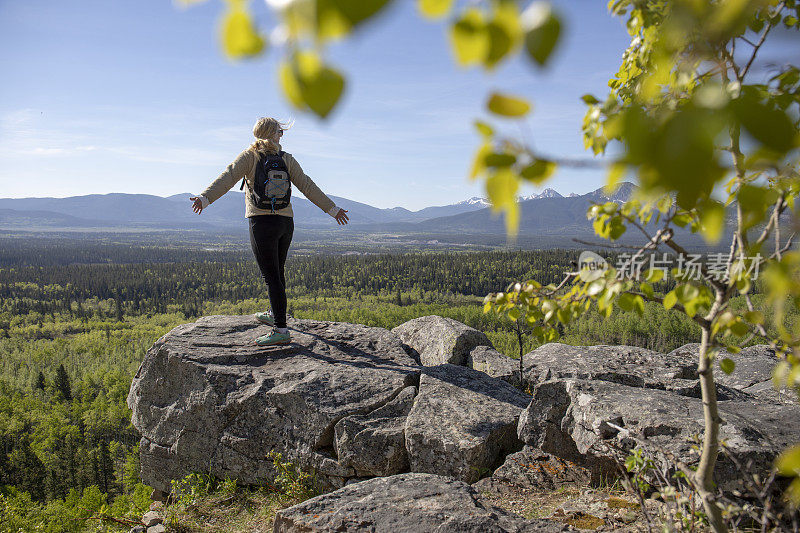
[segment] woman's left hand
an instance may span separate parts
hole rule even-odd
[[[336,216],[334,217],[339,225],[343,225],[347,224],[349,219],[347,215],[346,214],[348,211],[340,208]]]

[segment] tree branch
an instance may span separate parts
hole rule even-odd
[[[624,291],[625,292],[639,296],[647,300],[663,304],[663,297],[657,296],[658,295],[649,296],[641,292],[632,290]],[[690,318],[699,325],[705,327],[710,327],[711,322],[703,317],[699,316],[696,314]],[[687,316],[689,316],[685,308],[681,304],[677,303],[672,308],[683,313]]]
[[[741,71],[741,75],[737,77],[741,84],[744,80],[756,57],[759,50],[764,43],[767,36],[773,27],[771,20],[768,20],[765,28],[762,33],[758,42],[753,45],[753,50],[749,60]],[[785,6],[785,2],[781,2],[777,7],[775,13],[780,13]]]

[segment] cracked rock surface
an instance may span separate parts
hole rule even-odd
[[[675,351],[667,355],[641,347],[618,345],[574,346],[558,343],[549,343],[543,345],[524,356],[524,372],[527,385],[532,389],[538,383],[552,379],[577,379],[607,381],[635,387],[671,390],[683,395],[699,397],[700,392],[697,380],[697,357],[691,353]]]
[[[487,336],[482,332],[453,319],[434,315],[430,315],[410,320],[392,329],[393,333],[399,337],[401,341],[412,348],[419,354],[422,365],[427,366],[434,366],[446,363],[457,365],[465,365],[470,351],[477,346],[492,346]]]
[[[518,428],[518,435],[526,444],[588,468],[597,476],[614,474],[613,460],[622,460],[637,445],[643,446],[647,453],[665,468],[671,468],[675,460],[691,465],[697,463],[699,457],[692,447],[703,431],[702,400],[668,391],[635,387],[607,381],[568,379],[542,382],[534,388],[532,401],[521,417]],[[718,402],[721,419],[720,439],[726,443],[729,454],[743,464],[752,463],[752,471],[764,475],[769,471],[777,454],[800,437],[800,406],[734,399]],[[733,462],[721,455],[715,471],[716,482],[724,490],[738,489],[742,476]]]
[[[520,386],[519,371],[519,364],[518,360],[513,359],[488,346],[477,346],[468,353],[465,366],[483,372],[488,375],[505,381],[516,387]]]
[[[406,422],[406,443],[412,471],[447,475],[471,483],[492,472],[502,461],[506,455],[520,449],[522,445],[516,434],[516,427],[520,414],[530,401],[530,397],[505,382],[469,368],[446,364],[423,369],[420,381],[420,392]]]
[[[390,475],[411,471],[448,475],[471,482],[485,475],[523,445],[516,436],[517,419],[531,398],[504,382],[469,368],[447,365],[421,367],[416,353],[389,330],[353,324],[291,319],[292,343],[286,346],[258,347],[252,341],[270,329],[250,316],[209,316],[173,329],[150,348],[132,383],[128,398],[133,424],[141,433],[140,452],[143,482],[156,489],[169,493],[172,481],[197,470],[251,484],[272,480],[275,474],[269,452],[277,451],[302,470],[315,473],[322,489],[330,490],[365,477]]]
[[[348,417],[366,415],[386,405],[419,380],[419,365],[395,336],[385,329],[349,324],[291,320],[293,342],[287,346],[259,347],[252,343],[257,336],[268,332],[268,326],[261,325],[251,316],[209,316],[173,329],[151,347],[134,379],[127,400],[132,412],[132,422],[142,435],[140,447],[143,482],[168,493],[171,479],[178,479],[193,471],[205,471],[221,477],[228,476],[245,484],[273,478],[272,461],[266,456],[270,450],[278,451],[301,468],[318,472],[321,481],[336,487],[357,474],[352,466],[338,462],[334,440],[336,424]]]
[[[735,364],[735,370],[729,375],[715,369],[715,379],[718,385],[718,389],[737,391],[745,395],[740,395],[741,399],[751,398],[755,401],[771,403],[797,404],[797,395],[787,388],[776,389],[773,384],[772,379],[773,370],[778,361],[772,349],[767,345],[757,345],[744,348],[736,355],[723,350],[718,354],[717,359],[730,358]],[[698,356],[699,343],[690,343],[674,350],[666,355],[671,356],[687,357],[696,360]]]
[[[345,532],[406,533],[433,532],[444,533],[523,533],[530,532],[553,533],[572,530],[563,524],[541,519],[529,520],[510,512],[482,502],[475,489],[465,483],[441,476],[421,473],[409,473],[355,483],[333,492],[319,496],[278,512],[275,519],[274,532],[279,533]]]

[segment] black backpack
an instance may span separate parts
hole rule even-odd
[[[283,159],[284,152],[282,151],[277,154],[268,153],[261,155],[256,165],[252,198],[256,208],[274,211],[287,207],[290,203],[291,191],[291,183],[287,167]],[[245,181],[243,180],[240,190],[243,189]]]

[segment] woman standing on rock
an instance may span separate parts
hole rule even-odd
[[[283,133],[290,126],[271,118],[265,117],[258,120],[253,129],[256,140],[236,158],[200,196],[190,198],[194,212],[199,214],[209,205],[226,193],[240,180],[245,191],[246,217],[249,221],[249,230],[252,249],[262,275],[267,284],[272,313],[266,312],[255,313],[260,322],[274,326],[271,333],[257,338],[256,344],[265,346],[290,343],[291,338],[286,322],[287,301],[286,297],[284,267],[294,228],[292,208],[290,202],[291,184],[295,185],[312,203],[336,219],[341,226],[348,223],[347,211],[336,206],[303,171],[291,154],[282,151],[279,141]]]

